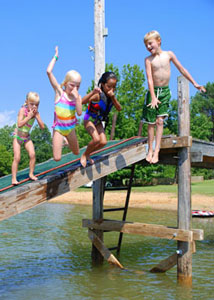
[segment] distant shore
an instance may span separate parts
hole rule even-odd
[[[151,208],[161,210],[177,210],[177,195],[173,193],[168,193],[146,192],[132,192],[131,194],[129,207],[138,208]],[[68,203],[82,205],[92,205],[92,190],[90,189],[87,191],[72,191],[52,199],[48,202]],[[192,210],[214,210],[214,197],[197,194],[192,194]],[[104,205],[109,206],[123,206],[125,202],[126,196],[126,191],[105,191]]]

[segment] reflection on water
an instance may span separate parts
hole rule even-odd
[[[101,267],[92,267],[90,254],[91,244],[87,236],[87,229],[82,228],[82,218],[91,218],[91,207],[80,206],[65,204],[45,204],[0,223],[0,234],[1,238],[0,245],[1,250],[0,271],[0,299],[32,300],[79,299],[188,299],[213,299],[214,270],[213,266],[214,230],[214,219],[193,219],[193,228],[204,229],[205,233],[205,240],[197,243],[197,252],[193,256],[193,289],[186,290],[177,285],[176,276],[176,267],[164,274],[152,274],[147,271],[160,261],[173,253],[176,249],[176,242],[156,238],[144,237],[136,235],[124,235],[120,258],[121,263],[128,269],[124,271],[109,265],[105,262]],[[176,213],[172,212],[137,209],[129,209],[128,220],[138,222],[160,224],[175,226],[177,218]],[[105,233],[105,243],[108,247],[115,246],[117,242],[118,233]],[[121,215],[115,212],[104,216],[111,218],[120,219]]]

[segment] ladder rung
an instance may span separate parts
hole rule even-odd
[[[113,250],[117,250],[118,248],[118,246],[116,246],[114,247],[108,248],[108,250],[111,250],[109,251]]]
[[[120,207],[122,208],[115,208],[103,209],[103,212],[118,211],[126,210],[125,209],[125,207]]]

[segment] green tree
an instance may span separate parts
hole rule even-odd
[[[52,141],[51,134],[47,126],[45,124],[45,128],[42,130],[37,124],[32,130],[31,134],[31,138],[34,144],[36,155],[36,162],[39,163],[43,162],[51,158],[52,156]]]
[[[0,145],[0,176],[2,176],[10,174],[11,172],[12,159],[13,159],[11,152],[8,152],[7,147],[1,144]]]

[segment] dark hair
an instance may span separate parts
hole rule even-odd
[[[104,84],[110,79],[112,78],[116,80],[117,82],[117,77],[114,72],[107,72],[103,73],[98,82],[98,86],[103,83]]]

